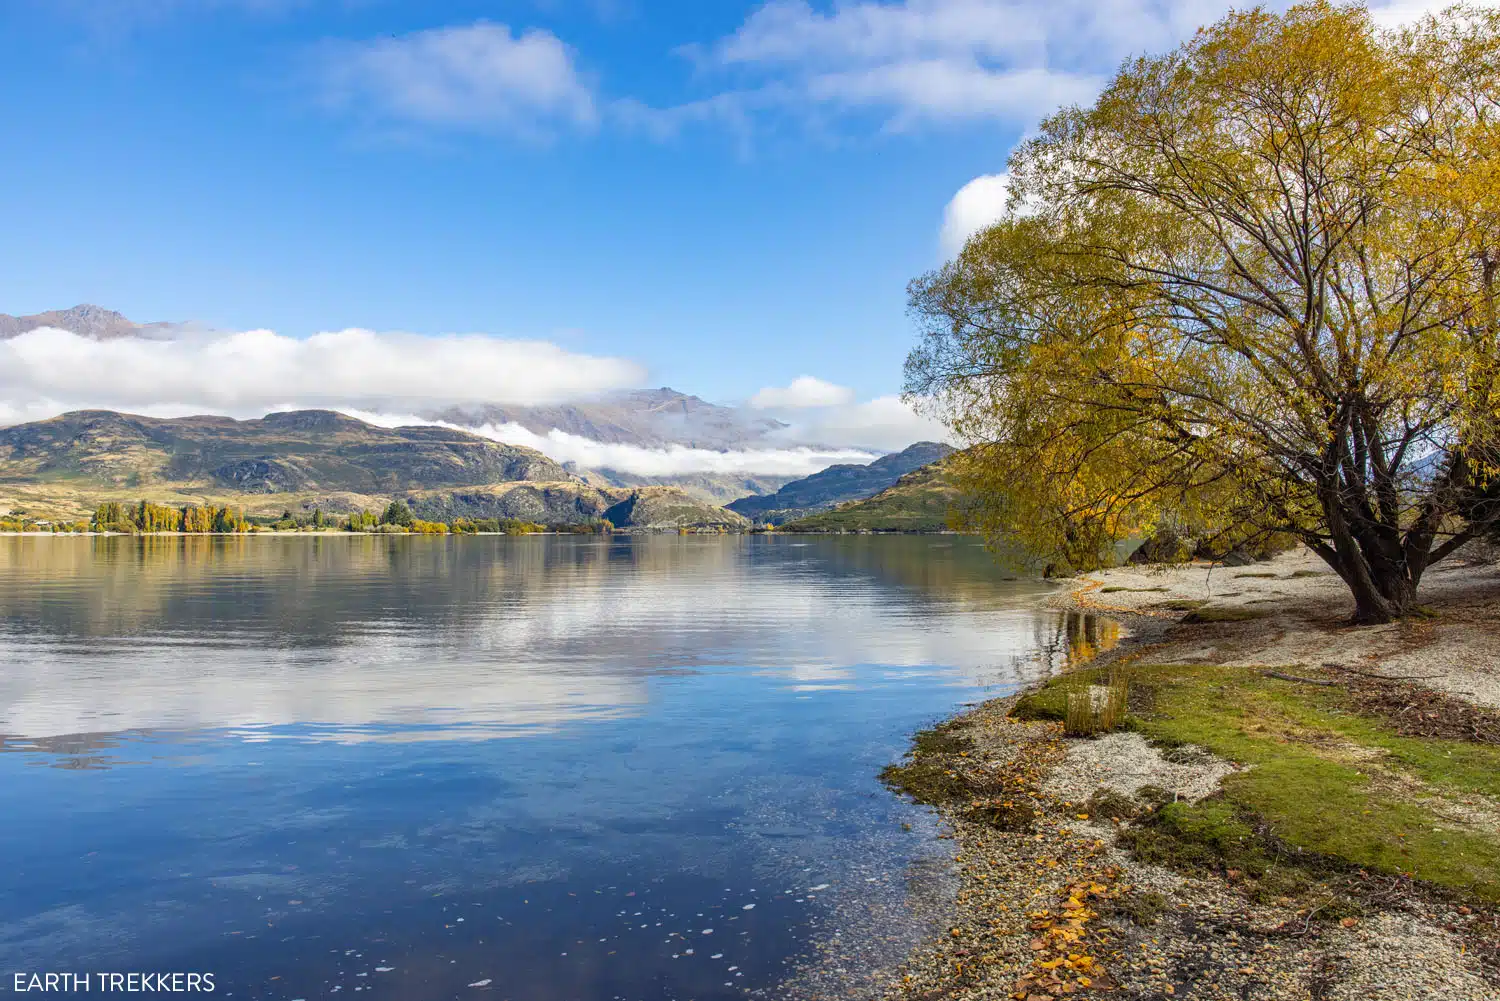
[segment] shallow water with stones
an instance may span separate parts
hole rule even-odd
[[[904,751],[911,732],[978,698],[1002,693],[1055,667],[1094,624],[1041,608],[1044,584],[1009,579],[972,538],[552,537],[435,539],[323,536],[260,538],[0,538],[0,859],[0,973],[146,971],[213,973],[216,996],[239,998],[701,999],[858,993],[872,972],[902,959],[946,894],[947,859],[927,813],[888,794],[875,774]]]

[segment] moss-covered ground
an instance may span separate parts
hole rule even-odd
[[[1133,689],[1127,725],[1164,748],[1193,744],[1243,766],[1224,780],[1222,794],[1195,804],[1164,803],[1124,834],[1138,855],[1181,868],[1210,868],[1263,882],[1265,894],[1295,893],[1306,880],[1331,871],[1407,875],[1456,895],[1489,901],[1500,901],[1500,830],[1494,822],[1500,791],[1500,744],[1483,736],[1493,731],[1473,726],[1476,738],[1411,736],[1400,706],[1408,700],[1391,686],[1386,698],[1371,699],[1368,687],[1321,673],[1314,680],[1337,680],[1331,687],[1269,677],[1263,669],[1204,665],[1136,665],[1124,668]],[[1063,675],[1018,701],[1013,714],[1027,719],[1063,719],[1068,694],[1102,682],[1103,670],[1085,670]],[[1311,673],[1304,669],[1286,669],[1297,677]]]

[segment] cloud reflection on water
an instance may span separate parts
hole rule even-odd
[[[325,538],[0,539],[0,664],[0,729],[12,749],[46,738],[137,730],[229,730],[249,739],[372,741],[484,739],[642,713],[659,679],[688,672],[756,672],[808,692],[877,683],[880,676],[930,676],[935,684],[989,685],[1034,675],[1036,650],[1071,643],[1057,614],[1037,611],[1040,584],[1004,581],[974,540],[635,537],[631,539],[401,539]]]

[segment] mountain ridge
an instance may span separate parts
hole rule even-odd
[[[166,322],[140,323],[130,320],[119,312],[91,304],[80,304],[65,310],[52,310],[20,316],[0,313],[0,340],[13,338],[36,329],[47,327],[66,330],[80,336],[103,340],[134,336],[158,335],[181,325]]]
[[[273,516],[284,510],[340,515],[362,510],[380,510],[392,500],[404,500],[420,517],[447,522],[459,517],[514,519],[552,525],[580,525],[608,520],[627,530],[742,529],[750,525],[743,517],[669,486],[631,488],[591,486],[533,448],[503,444],[469,432],[434,426],[386,428],[329,410],[286,411],[247,421],[219,416],[155,418],[103,410],[85,410],[0,429],[0,512],[22,509],[28,516],[70,521],[85,517],[102,501],[146,501],[173,506],[232,506],[254,516]]]
[[[275,413],[251,421],[217,416],[155,418],[103,410],[82,410],[35,422],[0,428],[0,480],[71,481],[100,486],[145,486],[155,483],[184,484],[263,494],[311,490],[368,492],[517,480],[567,481],[571,478],[561,466],[534,449],[498,443],[474,434],[437,427],[382,428],[333,411],[311,410]]]
[[[776,436],[789,425],[749,409],[712,403],[696,396],[664,386],[602,394],[594,399],[547,405],[476,404],[427,409],[416,416],[472,430],[515,424],[540,437],[558,431],[603,444],[655,449],[680,447],[720,451],[784,446]],[[792,476],[732,473],[637,474],[605,465],[586,467],[564,461],[560,480],[579,478],[603,488],[673,487],[704,503],[716,506],[778,491],[797,481]],[[138,323],[113,310],[89,303],[22,316],[0,314],[0,342],[42,327],[56,327],[96,340],[136,337],[166,339],[189,326],[175,323]],[[298,490],[310,483],[321,484],[313,470],[260,455],[239,455],[240,466],[223,471],[229,487],[265,492]],[[145,455],[156,445],[137,440],[133,466],[126,456],[96,458],[83,465],[99,473],[113,466],[132,466],[121,475],[149,480],[160,475]],[[780,501],[784,513],[760,520],[786,520],[860,494],[869,495],[887,484],[877,477],[854,488],[794,505]],[[832,475],[863,477],[856,466],[840,467]],[[753,516],[773,508],[763,503],[745,512]],[[190,420],[209,422],[233,420],[203,415]],[[346,477],[338,482],[340,491],[355,487]],[[169,475],[182,474],[181,459]]]
[[[952,531],[951,517],[962,498],[950,475],[948,457],[935,461],[902,476],[891,486],[868,498],[850,502],[783,524],[779,530],[794,533],[885,532],[927,534]]]
[[[729,509],[762,524],[781,524],[799,519],[844,503],[868,498],[894,485],[902,476],[947,457],[955,450],[945,443],[919,442],[866,464],[839,464],[785,485],[773,494],[741,498],[725,506]]]

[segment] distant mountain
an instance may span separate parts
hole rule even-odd
[[[751,527],[748,520],[721,507],[698,500],[680,490],[668,487],[645,487],[633,489],[599,488],[581,483],[541,483],[519,482],[466,489],[422,492],[408,495],[405,499],[417,517],[450,522],[457,517],[515,519],[550,525],[587,523],[606,519],[619,528],[646,530],[666,530],[682,528],[718,528],[734,531]]]
[[[569,468],[590,484],[602,487],[635,487],[668,486],[678,489],[690,496],[715,505],[723,505],[740,498],[770,494],[798,477],[749,474],[681,474],[670,476],[646,476],[623,473],[613,470],[572,470],[571,464],[565,464],[565,468]]]
[[[468,428],[516,424],[540,436],[556,430],[595,442],[651,449],[682,447],[719,451],[773,447],[784,443],[774,436],[788,425],[752,410],[718,405],[667,387],[609,394],[593,400],[546,406],[479,404],[433,409],[420,416]],[[700,473],[648,476],[608,467],[585,469],[567,465],[566,471],[600,487],[676,487],[698,501],[714,505],[768,494],[791,483],[791,476]],[[40,327],[54,327],[99,340],[127,337],[170,338],[186,327],[177,323],[136,323],[118,312],[93,305],[22,316],[0,315],[0,339],[15,337]],[[744,513],[762,520],[784,520],[858,496],[866,496],[890,484],[905,468],[898,468],[889,475],[879,475],[805,504],[782,501],[773,506],[762,505],[755,511],[785,510],[779,515]],[[320,481],[303,470],[267,467],[242,473],[259,489],[295,490]],[[114,478],[117,473],[103,472],[123,464],[131,467],[123,477],[160,477],[159,462],[143,459],[144,466],[119,457],[87,464],[97,474]]]
[[[378,510],[394,499],[404,499],[419,517],[445,521],[458,517],[520,519],[550,525],[575,525],[607,519],[620,528],[646,530],[689,528],[740,529],[750,525],[743,517],[673,487],[601,487],[585,483],[534,449],[501,444],[468,432],[429,426],[382,428],[329,410],[282,412],[247,421],[212,416],[160,419],[103,411],[81,411],[38,422],[0,429],[0,511],[22,508],[33,517],[77,519],[105,500],[229,504],[250,514],[274,516],[285,509],[337,515],[363,509]]]
[[[433,427],[381,428],[335,412],[314,410],[271,414],[263,419],[240,421],[224,417],[149,418],[107,411],[76,411],[48,420],[0,429],[0,479],[133,488],[169,484],[248,494],[342,491],[367,494],[523,480],[569,481],[565,469],[533,449],[501,444],[465,432]]]
[[[656,389],[614,393],[592,401],[548,406],[514,406],[494,404],[452,407],[422,415],[428,418],[468,427],[514,423],[540,435],[554,429],[598,442],[656,448],[672,445],[719,450],[751,445],[786,427],[783,422],[711,403],[666,387]]]
[[[866,465],[848,464],[835,465],[805,478],[788,483],[773,494],[741,498],[728,505],[730,510],[763,524],[781,524],[832,508],[840,503],[868,498],[893,485],[905,474],[945,458],[954,451],[949,445],[933,442],[919,442],[899,452],[884,456]]]
[[[655,389],[615,393],[591,401],[545,406],[486,405],[453,407],[427,413],[422,416],[466,427],[516,424],[542,436],[554,429],[592,441],[654,449],[676,446],[719,451],[766,446],[768,436],[787,427],[783,422],[738,409],[717,405],[667,387]],[[793,477],[700,473],[657,476],[640,475],[608,467],[569,468],[595,485],[618,487],[672,486],[700,501],[717,505],[750,495],[768,494],[789,481]]]
[[[81,336],[102,340],[134,336],[158,336],[174,328],[176,324],[164,323],[139,324],[130,320],[118,312],[94,305],[83,304],[64,310],[56,310],[21,316],[0,313],[0,339],[8,339],[38,328],[48,327],[66,330]]]
[[[934,533],[948,530],[950,513],[962,498],[949,477],[946,461],[940,461],[922,467],[901,477],[894,485],[868,499],[842,504],[835,508],[782,525],[780,530],[790,532],[883,532]]]

